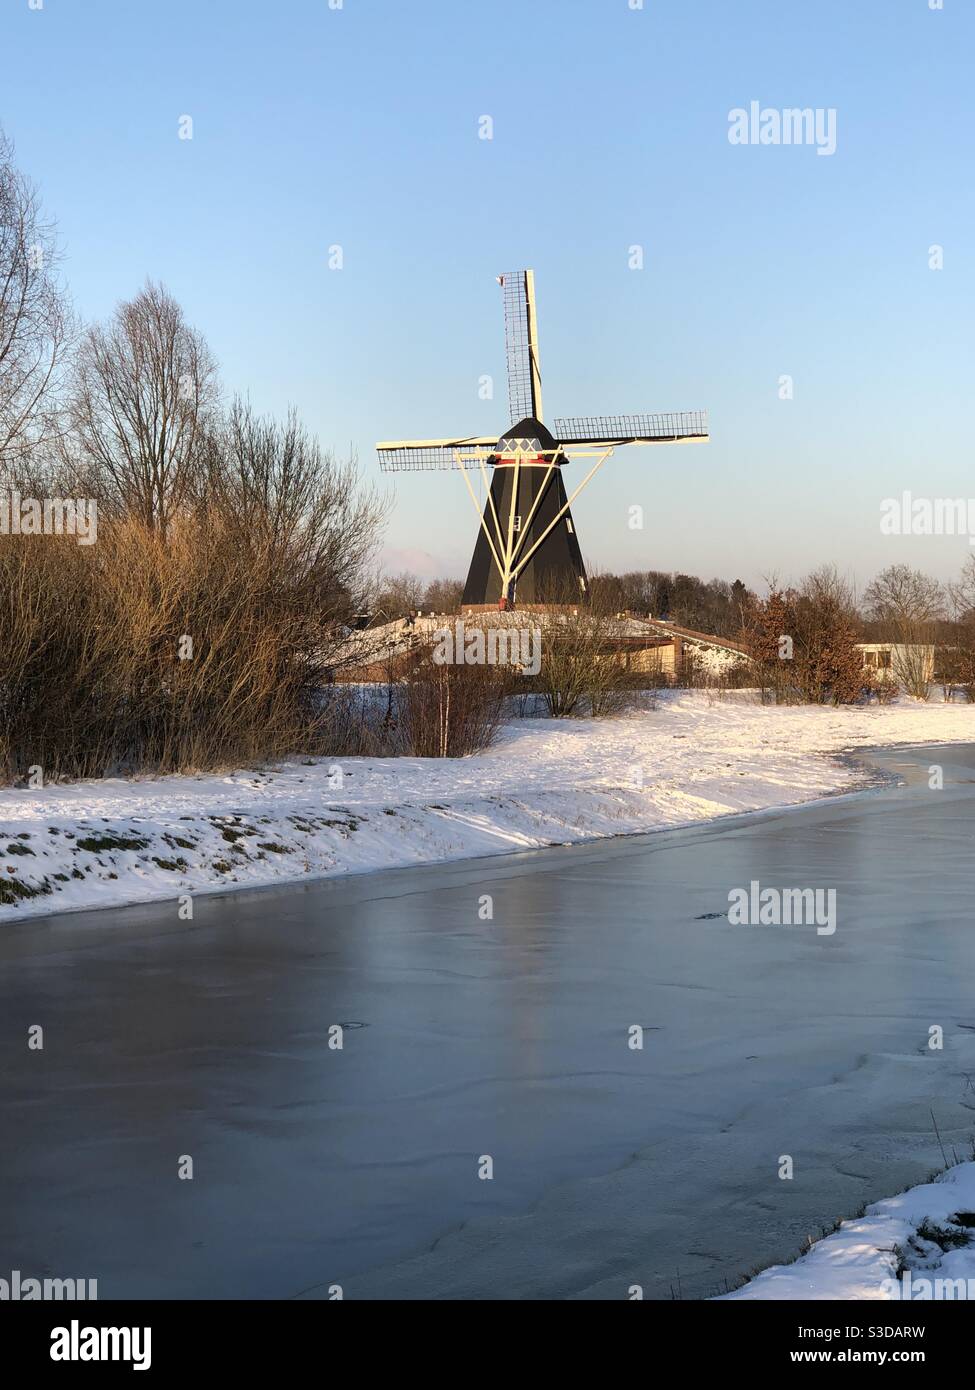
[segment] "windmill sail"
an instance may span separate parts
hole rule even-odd
[[[475,450],[495,447],[497,442],[493,437],[472,437],[463,439],[443,440],[383,441],[375,446],[382,472],[446,470],[478,467],[478,460]]]
[[[541,381],[539,365],[534,293],[534,277],[531,269],[503,274],[498,278],[503,290],[506,352],[510,418],[512,422],[528,417],[542,421]]]
[[[559,418],[554,423],[554,435],[558,441],[567,444],[603,444],[610,445],[679,442],[683,440],[705,440],[709,438],[707,411],[689,411],[645,414]]]

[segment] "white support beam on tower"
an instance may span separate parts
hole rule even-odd
[[[502,530],[494,503],[491,481],[488,477],[483,454],[479,454],[478,459],[481,475],[487,498],[487,505],[490,509],[495,529],[495,535],[498,547],[503,549],[504,543]]]
[[[519,551],[527,538],[534,517],[547,490],[555,469],[555,465],[552,461],[548,466],[541,485],[536,494],[527,517],[523,524],[511,558],[513,562],[517,560]],[[514,576],[517,577],[517,570]]]
[[[514,543],[514,519],[517,511],[520,473],[520,455],[515,455],[513,481],[509,501],[507,527],[507,537],[505,549],[505,569],[502,579],[502,599],[509,599],[509,588],[513,575],[512,571]]]
[[[608,457],[614,452],[611,446],[598,458],[595,464],[542,533],[515,567],[513,578],[517,577],[531,558],[561,519],[567,514],[575,500]]]
[[[463,477],[480,524],[489,545],[491,553],[500,575],[504,576],[504,569],[502,565],[489,530],[484,520],[483,514],[477,500],[466,468],[458,462],[459,470]],[[490,488],[488,494],[490,499]]]

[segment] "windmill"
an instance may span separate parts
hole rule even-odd
[[[480,524],[463,596],[463,607],[510,607],[547,601],[565,604],[587,596],[587,578],[570,506],[617,446],[707,441],[707,417],[704,411],[555,419],[552,432],[544,425],[533,270],[522,270],[497,277],[503,291],[510,426],[501,436],[385,441],[376,445],[382,471],[455,470],[461,472]],[[562,468],[577,457],[595,460],[570,497],[563,482]],[[479,467],[487,496],[482,512],[468,474]]]

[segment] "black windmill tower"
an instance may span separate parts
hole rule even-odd
[[[616,446],[704,441],[709,437],[705,411],[556,419],[553,433],[544,425],[533,272],[525,270],[499,276],[504,298],[507,369],[511,426],[499,437],[386,441],[376,445],[382,471],[458,470],[462,475],[481,523],[463,595],[463,607],[510,608],[517,604],[567,606],[587,597],[588,582],[570,506]],[[562,469],[574,458],[595,459],[582,481],[568,495]],[[488,494],[482,513],[467,472],[479,467]]]

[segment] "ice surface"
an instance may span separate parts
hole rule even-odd
[[[7,1065],[0,1087],[7,1141],[0,1149],[0,1266],[98,1279],[101,1296],[321,1296],[337,1281],[350,1297],[626,1298],[635,1284],[650,1298],[713,1296],[756,1269],[790,1259],[838,1219],[924,1179],[941,1163],[931,1108],[948,1151],[969,1152],[975,1067],[975,931],[972,918],[975,757],[971,748],[886,752],[878,763],[907,781],[848,798],[652,835],[198,899],[193,922],[180,922],[171,903],[10,923],[0,935],[0,1010],[11,1038],[43,1022],[46,1050]],[[837,889],[836,935],[805,928],[731,927],[723,916],[731,888],[751,881]],[[331,1024],[352,1022],[341,1053],[328,1048]],[[176,1180],[177,1157],[194,1155],[194,1182]],[[928,789],[931,761],[944,765],[945,789]],[[494,1157],[494,1178],[477,1178],[480,1156]],[[645,1027],[643,1050],[627,1046],[633,1024]],[[931,1025],[944,1028],[944,1049],[928,1048]],[[779,1180],[781,1155],[793,1157],[794,1179]],[[493,918],[478,915],[483,895],[493,897]]]

